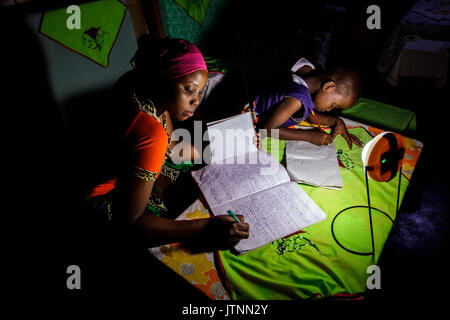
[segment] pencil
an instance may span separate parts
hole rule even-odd
[[[234,218],[237,223],[241,223],[241,221],[240,221],[232,210],[228,210],[228,214],[232,217]]]
[[[252,104],[251,111],[252,119],[254,123],[256,121],[255,108],[256,110],[255,99]]]
[[[324,132],[324,130],[321,126],[319,121],[314,111],[312,110],[311,109],[311,113],[315,119],[316,122],[321,132]]]

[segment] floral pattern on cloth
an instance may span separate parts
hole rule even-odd
[[[214,263],[214,253],[210,252],[193,254],[179,243],[166,244],[159,247],[149,248],[149,252],[190,283],[201,291],[212,300],[230,300],[230,297],[222,283]],[[205,208],[201,202],[197,200],[179,216],[176,220],[188,220],[206,218],[210,217],[209,211]]]

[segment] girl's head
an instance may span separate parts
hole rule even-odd
[[[206,83],[208,76],[206,64],[201,53],[196,46],[182,39],[170,38],[161,39],[143,35],[138,42],[139,47],[135,57],[135,61],[137,77],[137,88],[141,94],[151,94],[152,98],[169,112],[172,117],[177,120],[182,121],[192,116],[199,102],[201,92]]]
[[[323,112],[328,112],[336,108],[343,109],[351,107],[358,99],[361,93],[361,79],[358,73],[352,69],[341,67],[336,67],[326,74],[324,76],[321,83],[321,87],[316,94],[314,101],[316,109]]]

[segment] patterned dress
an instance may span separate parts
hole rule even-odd
[[[112,220],[114,209],[113,200],[120,174],[132,175],[146,181],[154,181],[152,192],[147,204],[145,214],[152,214],[159,217],[168,213],[168,209],[164,199],[164,192],[168,186],[174,183],[182,173],[189,172],[193,165],[189,163],[174,164],[171,160],[171,139],[167,129],[167,119],[165,114],[158,118],[155,105],[150,99],[138,96],[135,91],[131,91],[128,104],[134,109],[135,115],[125,134],[124,138],[120,145],[120,150],[124,156],[118,164],[120,168],[116,171],[118,175],[100,183],[93,188],[86,199],[86,203]]]

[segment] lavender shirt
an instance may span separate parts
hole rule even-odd
[[[288,127],[299,123],[308,117],[310,113],[314,108],[314,104],[313,103],[307,87],[301,84],[296,83],[293,81],[289,81],[286,85],[282,86],[279,90],[272,90],[261,94],[256,97],[255,102],[255,108],[256,114],[260,116],[267,111],[272,107],[279,104],[285,97],[291,97],[296,99],[300,101],[304,110],[304,115],[300,118],[294,118],[290,117],[286,122],[282,124],[282,127]]]

